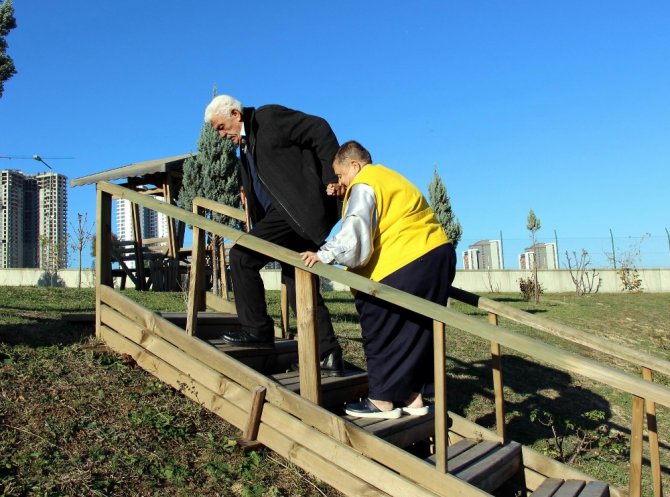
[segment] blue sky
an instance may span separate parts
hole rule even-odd
[[[516,268],[516,254],[530,244],[525,220],[531,207],[542,222],[539,241],[554,242],[556,231],[563,264],[565,251],[588,249],[596,266],[607,266],[605,251],[611,251],[610,228],[620,253],[649,233],[640,246],[643,267],[670,267],[668,190],[670,177],[670,2],[429,1],[405,2],[246,1],[234,3],[221,1],[121,0],[113,2],[13,0],[18,27],[6,37],[18,74],[7,82],[0,103],[0,158],[0,169],[21,169],[30,174],[45,169],[37,162],[17,157],[73,157],[46,161],[57,171],[73,178],[131,163],[195,151],[204,109],[216,84],[219,93],[230,93],[251,107],[274,102],[327,118],[340,140],[357,139],[371,151],[374,161],[399,170],[426,192],[435,165],[447,187],[455,214],[464,227],[459,251],[478,240],[503,238],[506,267]],[[94,188],[89,186],[69,190],[69,218],[86,211],[94,220]]]

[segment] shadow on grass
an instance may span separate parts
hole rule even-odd
[[[550,413],[557,420],[569,420],[586,430],[594,430],[603,423],[611,424],[612,412],[609,401],[593,391],[572,384],[572,376],[564,371],[540,365],[512,355],[505,355],[503,359],[503,370],[505,390],[505,411],[508,416],[506,427],[508,437],[523,444],[531,445],[537,441],[553,437],[551,428],[531,421],[530,416],[534,410]],[[448,356],[447,360],[451,363],[448,374],[448,396],[449,410],[462,414],[469,409],[475,400],[482,397],[493,400],[493,392],[490,361],[463,362]],[[495,412],[488,412],[472,420],[477,424],[495,429]],[[604,420],[594,420],[581,415],[595,410],[604,412]]]
[[[69,345],[80,342],[87,337],[94,335],[94,327],[86,323],[75,323],[63,321],[62,319],[57,319],[33,317],[31,323],[11,324],[0,324],[0,342],[11,346],[22,345],[33,347],[60,345]]]

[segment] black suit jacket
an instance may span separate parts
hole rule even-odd
[[[337,198],[326,195],[326,184],[338,182],[331,164],[339,146],[336,137],[329,125],[324,119],[276,105],[268,105],[257,108],[243,108],[243,116],[247,143],[251,150],[259,177],[272,199],[273,205],[296,232],[318,245],[323,243],[339,217]],[[246,155],[241,153],[241,178],[248,200],[252,223],[262,219],[263,211],[253,191],[252,182]]]

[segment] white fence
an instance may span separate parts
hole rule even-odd
[[[519,292],[519,280],[531,277],[530,271],[510,270],[474,271],[458,270],[455,278],[454,285],[465,290],[476,293],[501,292],[512,293]],[[77,287],[79,270],[75,269],[62,269],[50,280],[49,275],[38,269],[21,268],[23,269],[0,269],[0,285],[9,286],[54,286]],[[552,293],[575,292],[575,285],[572,280],[569,270],[539,270],[538,279],[544,291]],[[670,269],[639,269],[638,272],[642,282],[642,292],[670,292]],[[619,275],[614,269],[596,270],[596,280],[593,286],[593,292],[598,286],[598,293],[618,293],[622,291],[622,285]],[[265,270],[261,272],[266,289],[271,290],[280,289],[280,270]],[[82,287],[93,287],[95,278],[92,270],[83,270],[82,275]],[[349,290],[340,285],[324,282],[323,287],[335,290]]]

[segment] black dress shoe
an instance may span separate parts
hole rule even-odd
[[[274,348],[274,337],[263,337],[241,330],[243,331],[229,332],[223,332],[222,337],[223,341],[231,345],[261,348]]]
[[[344,376],[344,363],[341,351],[333,351],[324,357],[320,362],[321,374],[328,376]],[[299,363],[292,363],[290,367],[292,371],[299,371]]]

